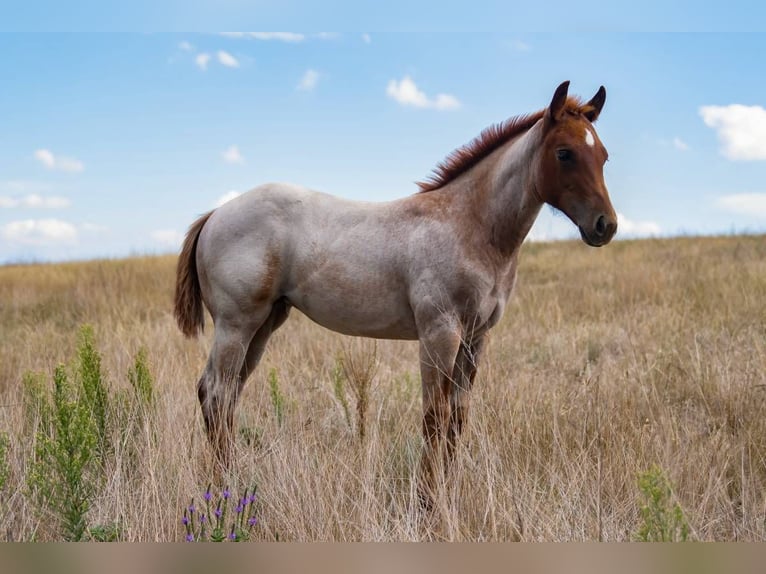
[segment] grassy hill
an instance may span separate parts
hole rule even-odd
[[[215,486],[239,491],[257,483],[259,494],[256,540],[628,540],[639,536],[650,520],[672,522],[676,504],[693,540],[764,540],[766,528],[766,236],[618,241],[602,249],[590,249],[578,242],[525,245],[515,295],[493,333],[476,382],[468,427],[451,480],[430,520],[419,516],[414,484],[420,445],[420,389],[416,343],[352,339],[323,330],[295,311],[273,338],[261,365],[249,382],[238,409],[236,467]],[[195,387],[209,350],[212,326],[199,341],[184,340],[172,319],[175,257],[162,257],[45,265],[0,267],[0,438],[7,438],[0,466],[0,533],[8,540],[49,540],[61,537],[61,519],[41,501],[32,479],[46,418],[30,404],[28,380],[37,380],[44,393],[51,392],[55,366],[73,365],[84,324],[92,325],[108,392],[109,424],[91,479],[87,524],[112,529],[121,540],[184,540],[182,515],[192,499],[199,502],[213,477]],[[152,407],[130,408],[130,372],[141,349],[145,349],[155,395]],[[376,366],[366,413],[367,436],[360,440],[352,364]],[[646,476],[661,479],[647,487]]]

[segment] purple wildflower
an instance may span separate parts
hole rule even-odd
[[[194,540],[194,535],[190,533],[186,535],[186,541],[189,542],[193,542]]]
[[[254,493],[249,497],[247,502],[250,504],[254,503],[256,499],[256,495]]]
[[[206,522],[206,518],[205,514],[201,514],[199,518],[200,523],[203,524]]]
[[[236,511],[238,514],[241,513],[244,509],[244,507],[242,503],[241,503],[236,507]]]
[[[226,500],[230,498],[230,491],[227,489],[225,489],[222,495],[225,500]]]
[[[189,506],[188,510],[190,514],[193,514],[195,512],[195,508],[193,504],[193,503]]]
[[[229,539],[236,542],[237,536],[234,530],[233,529],[229,536]]]
[[[250,517],[248,520],[248,525],[252,527],[253,526],[257,524],[257,518],[255,517]]]
[[[189,524],[189,520],[187,516],[184,516],[182,519],[182,524],[185,526]]]
[[[219,506],[214,512],[216,518],[220,518],[222,514],[222,510]]]
[[[204,497],[205,501],[210,501],[212,497],[210,490],[209,489],[205,492]]]

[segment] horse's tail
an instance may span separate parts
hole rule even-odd
[[[186,235],[177,264],[174,314],[179,327],[183,334],[188,337],[194,337],[204,329],[204,312],[196,261],[196,251],[199,234],[213,211],[210,211],[197,219],[190,227]]]

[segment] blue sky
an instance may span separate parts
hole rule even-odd
[[[0,262],[62,260],[174,251],[190,221],[225,198],[268,181],[288,181],[350,198],[381,201],[409,195],[440,159],[491,123],[545,107],[559,82],[571,79],[571,92],[590,98],[602,83],[607,89],[607,103],[596,127],[611,156],[604,173],[622,224],[617,238],[659,235],[766,232],[766,34],[496,33],[315,33],[232,33],[0,34]],[[537,240],[576,237],[576,231],[566,218],[545,209],[532,233]]]

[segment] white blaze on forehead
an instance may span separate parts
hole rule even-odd
[[[589,146],[593,147],[595,144],[595,139],[593,134],[591,130],[587,128],[586,127],[585,134],[585,143]]]

